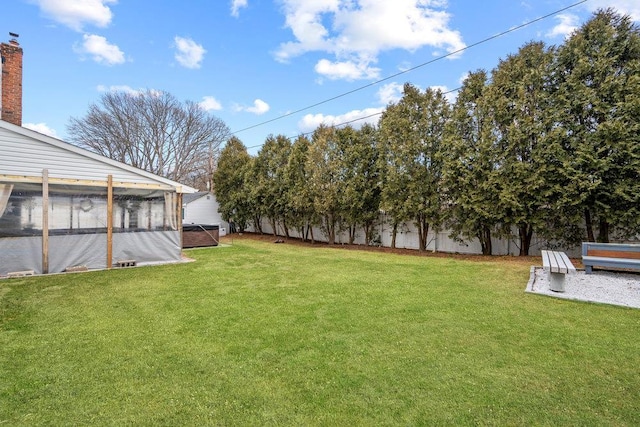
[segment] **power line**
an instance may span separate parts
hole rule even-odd
[[[472,48],[501,37],[558,14],[575,7],[588,1],[589,0],[582,0],[568,6],[506,30],[481,40],[449,53],[440,56],[428,61],[378,80],[313,104],[256,124],[230,133],[233,135],[282,119],[341,98],[389,80],[444,59],[458,54]],[[260,145],[247,148],[255,148],[264,144]],[[351,121],[351,122],[363,119],[363,118]]]
[[[331,124],[326,127],[333,128],[337,128],[343,126],[373,117],[382,115],[385,110],[367,115],[336,124]],[[309,131],[311,132],[301,133],[294,136],[287,137],[287,139],[291,139],[304,136],[310,135],[314,133],[314,131]],[[457,87],[459,88],[452,89],[442,93],[442,95],[446,95],[453,92],[459,91],[463,87]],[[253,146],[245,147],[248,149],[257,148],[263,145],[265,145],[262,143]]]
[[[377,112],[372,114],[347,121],[336,124],[333,124],[327,127],[336,128],[354,123],[363,120],[373,117],[382,115],[384,111]],[[442,95],[446,95],[460,90],[463,87],[457,87],[459,88],[452,89],[442,93]],[[297,136],[303,136],[308,135],[313,133],[313,131],[304,133]],[[295,137],[289,137],[290,139]],[[254,148],[256,147],[251,147]]]

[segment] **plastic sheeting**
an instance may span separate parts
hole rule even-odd
[[[70,267],[83,266],[89,269],[107,268],[107,254],[108,204],[106,187],[49,184],[47,217],[48,221],[48,264],[50,273],[60,272]],[[177,228],[177,218],[176,193],[136,188],[114,188],[113,195],[112,235],[112,260],[115,265],[120,260],[134,260],[137,264],[171,262],[181,259],[180,232]],[[0,277],[10,272],[32,270],[36,273],[42,273],[43,243],[42,239],[43,209],[42,185],[30,183],[10,183],[0,182],[0,195],[3,209],[0,213]]]
[[[42,234],[42,186],[39,184],[17,184],[13,185],[0,183],[3,190],[3,202],[4,206],[2,214],[0,217],[0,238],[5,237],[34,236]]]
[[[99,234],[67,235],[50,236],[49,241],[49,272],[59,272],[71,267],[84,266],[90,269],[103,269],[107,267],[106,263],[107,257],[107,236],[104,232]]]
[[[13,184],[0,184],[0,217],[2,217],[4,213],[7,206],[9,197],[11,194],[13,188]]]
[[[181,259],[180,236],[180,232],[176,231],[155,231],[157,232],[125,233],[114,234],[113,239],[113,259],[114,263],[120,260],[135,260],[138,265],[174,261],[178,261]]]
[[[38,274],[42,273],[42,236],[35,237],[10,237],[0,238],[0,277],[10,272],[23,271],[33,271]]]

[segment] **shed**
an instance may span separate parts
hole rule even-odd
[[[183,224],[217,225],[219,228],[219,235],[222,236],[226,235],[229,228],[228,222],[224,221],[219,211],[219,205],[213,192],[196,192],[189,194],[185,194],[183,201]]]
[[[148,264],[179,261],[181,257],[181,218],[179,214],[183,193],[194,193],[195,189],[77,147],[52,137],[0,120],[0,276],[18,272],[51,273],[80,268],[96,269],[111,268],[115,266]]]

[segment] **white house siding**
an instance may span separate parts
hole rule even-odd
[[[219,205],[213,193],[207,193],[190,202],[183,203],[184,214],[183,219],[183,224],[219,225],[220,236],[226,235],[229,229],[229,226],[227,222],[223,220],[221,215],[219,212]]]
[[[24,128],[0,121],[0,219],[0,276],[19,271],[31,270],[36,273],[59,272],[71,267],[82,265],[90,269],[110,267],[123,259],[135,261],[139,264],[174,262],[181,259],[180,231],[177,227],[177,193],[193,193],[195,189],[90,152],[61,141]],[[113,232],[111,265],[107,265],[107,184],[109,175],[112,177],[114,203],[113,210]],[[43,174],[46,169],[49,182],[47,196],[47,234],[43,233]],[[44,268],[43,255],[48,263]]]
[[[162,178],[95,154],[59,140],[22,128],[15,126],[15,130],[10,129],[13,125],[2,123],[0,131],[0,174],[7,175],[41,177],[43,169],[47,169],[49,178],[60,178],[65,179],[105,181],[108,175],[112,175],[114,183],[135,183],[141,185],[162,185],[169,181]]]

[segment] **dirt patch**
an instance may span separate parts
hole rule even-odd
[[[281,236],[277,236],[255,233],[245,233],[241,234],[237,233],[225,236],[222,241],[227,241],[224,239],[245,240],[255,240],[274,243],[277,242],[292,245],[302,246],[310,248],[328,248],[338,250],[354,250],[396,254],[410,256],[448,258],[481,262],[496,262],[503,263],[507,262],[520,264],[529,266],[542,264],[540,256],[525,256],[525,257],[506,255],[494,255],[490,256],[484,255],[467,254],[443,252],[421,251],[413,249],[398,248],[394,249],[388,247],[342,244],[343,243],[331,245],[324,242],[312,242],[296,238],[285,238]],[[573,260],[577,268],[579,264],[579,260]]]

